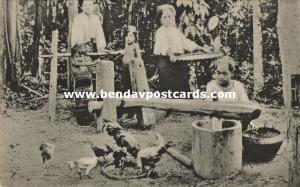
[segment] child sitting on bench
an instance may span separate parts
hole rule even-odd
[[[85,76],[85,74],[88,78],[88,75],[92,72],[92,68],[88,67],[90,66],[94,66],[95,64],[90,57],[87,56],[87,50],[85,46],[86,45],[76,45],[71,49],[72,63],[72,72],[75,77],[80,76]]]

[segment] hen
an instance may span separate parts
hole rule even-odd
[[[136,157],[138,152],[139,152],[140,148],[138,141],[133,136],[131,133],[127,132],[120,131],[120,132],[115,134],[114,138],[118,146],[127,148],[128,154],[129,152],[132,156]]]
[[[79,177],[81,180],[82,176],[81,171],[84,170],[85,170],[85,176],[86,176],[91,179],[90,175],[90,171],[98,165],[98,157],[94,157],[96,156],[92,157],[86,157],[80,158],[74,161],[68,161],[67,164],[69,164],[70,171],[71,170],[75,168],[77,173],[79,174]]]
[[[165,145],[163,137],[160,134],[156,133],[157,145],[152,147],[148,147],[140,150],[137,155],[137,167],[141,169],[141,172],[143,172],[146,167],[149,167],[150,168],[148,172],[148,177],[151,175],[154,169],[159,163],[163,154],[167,152],[165,151],[174,144],[172,143],[174,142],[168,141]]]

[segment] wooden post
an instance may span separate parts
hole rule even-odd
[[[257,96],[259,89],[263,87],[264,83],[263,74],[263,67],[262,48],[262,39],[261,24],[260,20],[261,14],[260,4],[259,0],[252,0],[251,3],[252,3],[253,11],[253,57],[254,71],[253,69],[254,75],[254,95]]]
[[[38,69],[38,77],[41,78],[42,78],[42,68],[44,59],[40,57],[40,56],[39,54],[38,61],[39,64]]]
[[[141,52],[137,43],[132,43],[134,44],[127,45],[125,49],[123,59],[123,63],[128,63],[129,67],[131,82],[132,91],[139,92],[148,92],[150,91],[146,74],[144,63],[141,57]],[[140,107],[137,111],[137,117],[139,125],[144,129],[149,127],[154,124],[156,124],[156,119],[155,114],[153,109],[141,108]]]
[[[147,80],[145,68],[142,59],[136,58],[129,63],[130,72],[131,76],[132,88],[133,91],[142,92],[148,92],[150,91]],[[137,117],[139,124],[142,128],[147,128],[151,125],[156,124],[156,119],[155,114],[153,109],[145,108],[141,108],[137,110]]]
[[[53,54],[52,61],[51,59],[50,74],[50,79],[49,98],[49,119],[50,123],[55,123],[56,111],[56,101],[57,83],[57,64],[58,56],[57,58],[58,50],[57,52],[58,44],[58,30],[54,30],[52,33],[52,40],[51,47],[51,51]]]
[[[300,30],[300,2],[296,0],[293,1],[278,1],[278,20],[277,25],[279,38],[280,54],[282,68],[283,88],[283,92],[284,102],[286,114],[288,134],[287,138],[289,147],[291,150],[289,153],[289,186],[300,186],[300,165],[299,128],[300,128],[299,117],[297,121],[297,117],[293,118],[293,112],[291,106],[292,102],[291,95],[291,74],[300,74],[300,58],[299,53],[300,47],[299,42],[300,38],[299,34]]]
[[[99,95],[102,89],[105,92],[113,92],[115,91],[114,78],[114,64],[112,61],[102,60],[101,61],[97,61],[96,68],[96,90]],[[98,131],[102,129],[102,119],[114,121],[117,121],[116,105],[113,99],[106,97],[108,98],[104,98],[104,101],[101,113],[101,115],[97,116],[97,129]]]

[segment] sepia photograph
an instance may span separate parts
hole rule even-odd
[[[300,1],[296,0],[0,0],[0,187],[51,186],[66,187],[123,186],[141,186],[236,187],[241,186],[300,187]]]

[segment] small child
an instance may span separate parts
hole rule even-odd
[[[209,50],[196,44],[196,43],[186,38],[182,32],[176,26],[175,20],[176,12],[175,8],[172,5],[166,4],[158,7],[157,16],[157,21],[161,26],[157,30],[155,36],[154,55],[157,55],[159,74],[160,90],[163,91],[171,90],[172,91],[190,91],[190,87],[187,79],[190,79],[186,75],[189,68],[187,64],[178,64],[174,63],[176,60],[175,54],[182,54],[186,51],[202,50],[208,52]]]
[[[231,78],[235,68],[234,65],[234,61],[231,57],[227,56],[225,56],[221,58],[212,63],[211,67],[213,72],[213,76],[214,80],[211,81],[207,84],[206,93],[209,97],[212,92],[234,92],[236,97],[232,98],[214,98],[214,100],[219,101],[224,101],[245,102],[249,102],[249,97],[248,99],[247,93],[242,83],[236,80],[232,80]],[[213,100],[213,98],[209,98],[208,100]]]
[[[90,74],[93,70],[93,68],[88,67],[94,65],[96,65],[95,64],[90,57],[87,56],[87,50],[85,46],[86,45],[76,45],[71,49],[72,63],[72,72],[75,77],[75,78],[80,76],[81,77],[90,77]]]

